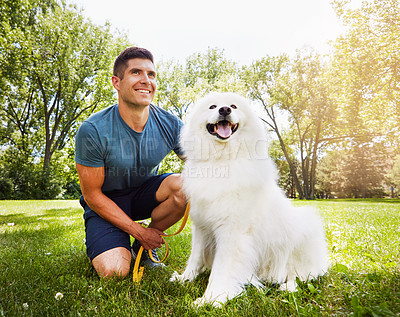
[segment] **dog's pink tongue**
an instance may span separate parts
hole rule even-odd
[[[225,138],[229,138],[232,133],[231,127],[230,124],[226,123],[219,122],[217,125],[217,131],[216,131],[220,137]]]

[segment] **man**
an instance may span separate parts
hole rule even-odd
[[[178,174],[157,175],[159,162],[173,149],[178,156],[182,155],[178,143],[182,122],[171,114],[151,104],[156,90],[156,73],[152,54],[144,48],[131,47],[123,51],[115,60],[112,82],[118,94],[118,103],[91,116],[79,128],[76,138],[75,161],[82,191],[81,204],[84,209],[87,254],[98,274],[103,277],[117,276],[124,277],[129,273],[132,255],[134,259],[141,245],[147,250],[159,248],[163,242],[161,236],[164,231],[182,218],[186,204],[186,199],[181,191],[181,180]],[[152,217],[147,229],[134,221]],[[145,264],[152,266],[158,266],[143,252]],[[130,246],[130,236],[135,237],[135,242]]]

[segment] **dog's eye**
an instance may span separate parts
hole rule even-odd
[[[208,108],[211,109],[215,109],[217,106],[216,105],[212,105]]]
[[[237,109],[237,107],[238,106],[234,105],[229,106],[233,109]]]

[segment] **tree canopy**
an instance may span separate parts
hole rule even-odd
[[[191,104],[209,91],[233,91],[249,97],[271,134],[270,153],[280,169],[280,184],[289,195],[305,199],[320,197],[380,197],[386,195],[397,196],[400,190],[399,168],[400,142],[400,33],[400,0],[365,0],[359,9],[350,9],[348,0],[334,0],[332,4],[337,14],[346,26],[346,31],[333,43],[330,55],[322,56],[311,49],[300,49],[295,56],[266,56],[240,68],[236,62],[226,58],[223,49],[213,48],[189,56],[184,63],[165,61],[157,64],[157,92],[153,102],[183,119]],[[126,35],[112,33],[110,25],[99,26],[92,23],[76,8],[54,0],[16,0],[0,2],[0,72],[0,198],[53,198],[63,192],[64,197],[72,197],[78,186],[73,164],[73,138],[79,123],[92,113],[115,102],[115,96],[110,81],[112,64],[119,52],[128,45]],[[174,156],[168,156],[160,171],[180,171],[181,163]]]
[[[127,44],[126,36],[115,36],[111,33],[109,25],[99,26],[93,24],[73,6],[61,5],[51,1],[45,2],[23,2],[29,6],[19,6],[20,10],[13,11],[15,7],[10,4],[9,16],[2,16],[2,39],[0,43],[1,57],[1,102],[0,117],[1,121],[0,140],[7,156],[22,158],[26,163],[40,160],[42,168],[41,178],[45,183],[35,185],[46,188],[51,166],[51,160],[55,152],[62,150],[74,135],[76,125],[94,111],[108,105],[113,97],[113,90],[109,79],[114,58]],[[21,10],[26,14],[18,15]]]
[[[390,142],[398,143],[400,138],[400,57],[398,53],[400,49],[400,4],[398,0],[376,0],[369,2],[364,1],[362,7],[356,10],[349,9],[346,5],[348,1],[338,0],[333,2],[337,13],[347,27],[347,31],[336,40],[334,55],[332,59],[333,67],[341,84],[341,102],[343,118],[349,125],[349,129],[357,133],[364,132],[372,137],[383,136]]]

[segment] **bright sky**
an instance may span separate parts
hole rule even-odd
[[[157,60],[167,60],[174,59],[182,62],[193,53],[204,52],[210,47],[224,49],[226,57],[242,64],[247,64],[266,55],[277,55],[283,53],[293,55],[297,49],[309,46],[324,54],[329,51],[328,41],[333,40],[344,30],[334,11],[329,0],[202,0],[198,1],[180,0],[155,0],[151,1],[125,0],[68,0],[84,10],[84,14],[97,24],[103,24],[108,20],[114,28],[127,31],[129,38],[135,45],[147,48],[151,51]],[[352,4],[358,5],[361,0],[353,0]]]

